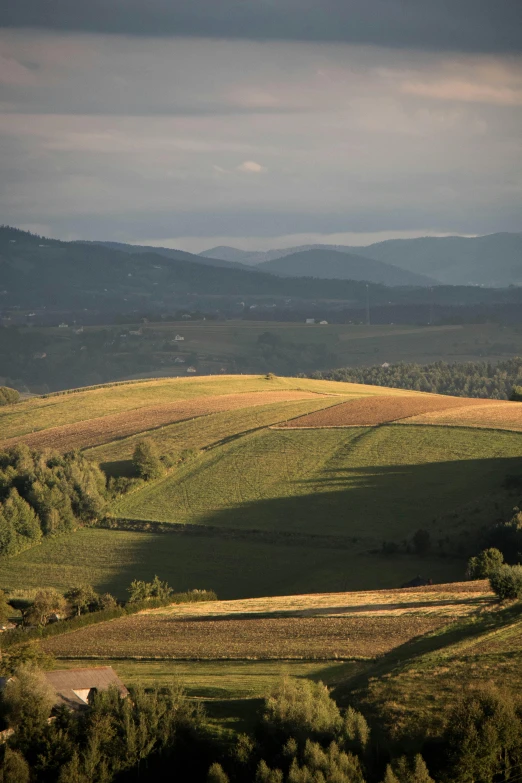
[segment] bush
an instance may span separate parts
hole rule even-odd
[[[309,680],[297,680],[285,678],[266,701],[263,719],[266,725],[294,737],[303,737],[311,733],[333,736],[342,727],[342,718],[338,707],[329,694],[328,688],[321,682],[316,683]]]
[[[20,393],[16,390],[6,386],[0,386],[0,406],[16,403],[20,400]]]
[[[518,565],[515,566],[503,565],[490,575],[489,579],[491,587],[500,600],[510,600],[522,598],[522,566]]]
[[[164,475],[165,469],[155,445],[152,441],[141,440],[136,445],[133,456],[133,464],[137,474],[141,478],[148,481],[159,478]]]
[[[478,556],[469,558],[466,575],[470,579],[484,579],[488,577],[502,566],[504,562],[503,554],[497,548],[490,548],[482,551]]]

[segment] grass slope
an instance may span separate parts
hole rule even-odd
[[[477,513],[456,532],[465,533],[486,521],[492,510],[487,504],[481,507],[480,498],[500,492],[504,476],[516,471],[522,452],[522,440],[517,433],[422,426],[389,425],[371,428],[262,430],[213,450],[181,470],[125,498],[113,508],[114,515],[123,517],[189,524],[211,525],[226,528],[274,530],[308,534],[317,533],[355,537],[368,546],[386,540],[407,538],[419,527],[428,527],[435,538],[455,533],[455,520],[447,517],[472,501],[477,501]]]

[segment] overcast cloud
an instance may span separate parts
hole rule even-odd
[[[75,2],[71,0],[8,2],[0,35],[0,221],[61,237],[163,243],[196,251],[223,242],[254,248],[313,241],[364,243],[390,236],[455,233],[470,234],[522,229],[522,59],[520,48],[522,5],[518,0],[433,2],[276,0],[207,2]]]

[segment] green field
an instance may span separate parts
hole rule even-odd
[[[517,433],[425,426],[388,425],[379,427],[312,430],[265,430],[248,435],[210,452],[181,470],[125,498],[112,509],[116,516],[189,524],[211,525],[225,528],[274,530],[305,534],[317,533],[357,537],[368,547],[387,539],[401,539],[419,527],[428,527],[436,537],[473,530],[491,510],[480,499],[500,492],[503,480],[507,474],[516,472],[522,453],[522,437]],[[455,531],[455,519],[448,516],[476,500],[477,512],[467,521],[459,520],[460,529]]]
[[[361,547],[341,549],[291,544],[271,544],[248,540],[239,540],[229,535],[219,537],[158,534],[92,529],[84,529],[54,538],[18,555],[3,559],[0,565],[0,588],[9,589],[42,586],[53,586],[65,590],[73,584],[90,583],[99,591],[109,591],[124,600],[129,583],[135,578],[150,580],[157,574],[177,590],[213,588],[221,598],[233,598],[309,592],[338,591],[362,588],[396,587],[420,571],[437,581],[451,581],[462,577],[465,565],[464,559],[426,557],[421,560],[410,555],[390,557],[365,554]]]

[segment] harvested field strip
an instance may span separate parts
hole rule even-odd
[[[44,649],[58,656],[109,657],[204,659],[278,659],[370,658],[380,655],[409,640],[435,630],[454,620],[493,607],[493,599],[485,581],[402,590],[301,595],[171,606],[108,622],[47,640],[43,643]]]
[[[470,399],[464,400],[460,398],[418,394],[413,396],[391,395],[384,397],[360,398],[332,406],[327,410],[318,411],[295,419],[277,426],[283,428],[332,427],[355,426],[371,426],[404,419],[409,419],[413,416],[456,408],[462,409],[468,407],[474,410],[485,405],[492,406],[491,401],[479,399]]]
[[[338,404],[334,397],[315,395],[313,399],[283,402],[275,404],[261,405],[209,414],[203,417],[177,422],[92,448],[88,453],[98,462],[106,462],[131,459],[137,440],[144,437],[153,439],[161,453],[180,453],[185,449],[203,449],[218,442],[256,428],[264,427],[334,404]]]
[[[146,614],[188,618],[248,615],[291,614],[295,616],[332,616],[352,614],[389,614],[398,615],[421,609],[423,614],[432,612],[443,613],[449,612],[452,616],[468,614],[495,604],[495,598],[486,579],[466,582],[431,585],[416,588],[350,592],[346,593],[319,593],[224,601],[212,601],[199,604],[176,604],[142,612]]]
[[[372,658],[388,651],[410,639],[437,629],[448,622],[448,618],[434,615],[404,615],[400,617],[313,617],[217,619],[182,619],[146,614],[109,622],[42,642],[43,649],[58,656],[73,657],[159,657],[183,659],[298,659],[321,660],[336,658]]]
[[[4,440],[0,444],[4,447],[8,447],[18,442],[23,442],[34,448],[52,448],[62,451],[99,445],[175,422],[206,415],[217,412],[302,399],[316,399],[317,395],[313,392],[284,390],[261,392],[231,394],[212,397],[203,397],[169,403],[158,406],[146,407],[58,427],[53,427],[42,431]]]
[[[448,410],[433,411],[413,416],[403,423],[412,423],[445,425],[500,429],[522,431],[522,403],[499,401],[483,401],[483,405],[476,407],[467,405]]]

